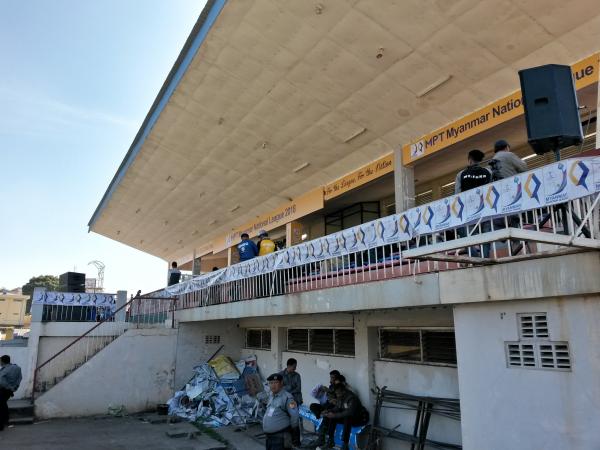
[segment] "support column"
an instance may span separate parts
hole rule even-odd
[[[367,314],[363,313],[355,316],[354,326],[355,330],[355,357],[356,369],[353,375],[353,387],[364,405],[372,414],[375,401],[375,396],[372,391],[375,387],[374,361],[378,358],[378,336],[376,327],[368,327],[366,320]]]
[[[127,291],[119,290],[121,291],[117,291],[116,306],[117,311],[127,303]],[[122,310],[118,311],[115,315],[115,321],[120,322],[126,322],[126,312],[124,307]]]
[[[232,264],[232,247],[229,247],[227,250],[227,266],[231,266]]]
[[[413,207],[415,203],[415,193],[414,172],[414,168],[404,166],[402,162],[402,147],[400,146],[394,150],[394,172],[395,194],[396,213],[402,212]]]
[[[287,340],[286,331],[285,327],[272,326],[271,329],[271,352],[275,365],[277,371],[282,370],[284,362],[283,360],[283,355],[282,355],[286,348]]]
[[[286,246],[289,247],[296,245],[302,242],[302,237],[303,227],[300,222],[293,221],[286,224]]]

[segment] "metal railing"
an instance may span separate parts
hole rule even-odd
[[[34,395],[45,392],[88,361],[129,329],[161,327],[174,328],[175,324],[174,314],[175,308],[175,297],[154,297],[137,295],[120,307],[116,309],[114,313],[106,316],[90,328],[36,367],[34,374],[33,387]]]
[[[400,242],[382,245],[325,259],[223,283],[217,282],[180,295],[176,309],[200,307],[349,285],[480,265],[493,264],[521,259],[544,257],[599,248],[599,223],[600,211],[597,195],[569,201],[563,204],[509,214],[489,220],[481,220],[471,225],[459,226],[439,232],[425,233]]]

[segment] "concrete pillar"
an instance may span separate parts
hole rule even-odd
[[[402,149],[400,145],[399,147],[395,149],[394,166],[395,199],[396,209],[396,213],[400,213],[413,207],[415,203],[415,195],[414,168],[403,166],[402,161]]]
[[[596,126],[596,138],[595,149],[600,149],[600,131],[598,128],[597,123]],[[600,79],[599,81],[598,87],[597,102],[597,108],[600,107]]]
[[[375,401],[375,396],[372,392],[375,386],[374,362],[378,357],[378,335],[376,327],[368,327],[366,322],[367,314],[355,315],[354,327],[355,329],[355,357],[356,369],[353,375],[353,387],[364,405],[372,412]]]
[[[119,290],[121,291],[117,291],[116,308],[118,310],[122,307],[127,303],[127,291]],[[124,307],[123,309],[117,312],[115,316],[115,321],[124,322],[126,321],[126,312]]]
[[[43,294],[47,289],[43,287],[35,287],[32,296],[32,302],[30,311],[31,315],[31,322],[41,322],[43,313],[43,305],[38,303],[38,304],[34,303],[36,297]]]
[[[271,329],[271,353],[275,363],[276,370],[282,370],[285,363],[283,360],[283,353],[286,349],[287,339],[286,328],[284,327],[273,326]]]
[[[227,266],[231,266],[232,264],[232,247],[231,247],[227,249]]]
[[[289,247],[296,245],[302,242],[303,227],[301,223],[293,221],[286,224],[286,246]]]

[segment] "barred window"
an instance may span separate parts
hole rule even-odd
[[[271,329],[246,329],[246,343],[245,347],[250,349],[271,350]]]
[[[353,329],[311,328],[290,328],[287,333],[288,337],[288,342],[287,349],[290,351],[300,351],[310,353],[325,354],[345,356],[355,356],[355,342]]]
[[[379,332],[380,342],[380,357],[383,359],[389,359],[408,362],[423,363],[445,364],[454,366],[457,364],[456,353],[456,347],[454,330],[380,328]]]

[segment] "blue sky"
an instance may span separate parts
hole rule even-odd
[[[87,223],[125,154],[204,5],[204,0],[102,0],[92,1],[70,0],[3,0],[0,7],[0,287],[14,288],[23,285],[30,277],[43,274],[58,274],[75,269],[95,277],[96,269],[86,264],[93,259],[105,263],[105,287],[109,291],[120,289],[149,291],[165,284],[167,265],[164,261],[87,231]]]

